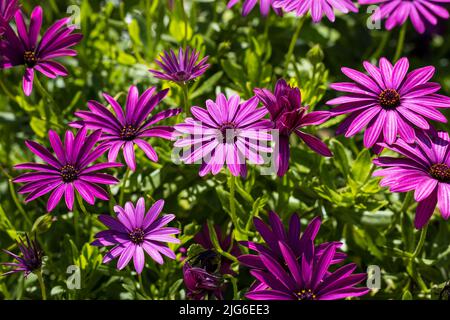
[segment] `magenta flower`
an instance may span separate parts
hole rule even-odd
[[[301,106],[301,94],[299,88],[289,86],[284,79],[280,79],[276,84],[274,94],[266,89],[254,89],[256,95],[269,112],[273,124],[273,128],[278,130],[279,135],[278,148],[274,147],[279,152],[276,156],[277,164],[277,172],[278,176],[284,176],[289,167],[290,149],[289,138],[293,132],[309,146],[313,150],[319,154],[328,157],[332,156],[332,152],[328,148],[321,140],[310,134],[301,131],[302,128],[312,125],[318,125],[329,119],[331,113],[324,111],[320,111],[307,113],[307,107]]]
[[[208,271],[206,267],[192,266],[190,262],[186,261],[183,266],[183,278],[187,293],[187,297],[193,300],[204,300],[207,296],[209,301],[213,297],[219,300],[223,300],[223,293],[224,285],[223,278],[218,274],[216,274],[212,271]]]
[[[257,300],[334,300],[361,296],[367,294],[370,290],[364,287],[354,287],[366,279],[366,274],[352,274],[356,268],[356,264],[349,264],[341,267],[333,272],[328,271],[336,252],[336,247],[330,243],[319,257],[311,241],[307,245],[308,248],[299,260],[292,250],[284,243],[280,240],[278,243],[283,259],[283,263],[281,264],[267,253],[260,253],[259,256],[262,263],[267,271],[263,271],[258,269],[251,270],[250,273],[259,281],[265,285],[266,289],[256,288],[250,291],[245,295],[248,299]]]
[[[20,10],[16,13],[15,18],[18,34],[16,34],[10,26],[6,26],[4,35],[5,40],[2,46],[2,53],[0,56],[0,68],[5,69],[20,65],[25,65],[26,69],[23,79],[23,88],[25,95],[29,96],[32,92],[34,75],[35,70],[50,78],[55,78],[58,76],[67,76],[68,72],[64,66],[53,60],[54,58],[77,55],[76,51],[69,48],[80,42],[82,38],[81,34],[72,33],[76,27],[74,26],[67,26],[71,18],[65,18],[60,20],[55,23],[47,30],[39,41],[38,40],[41,28],[43,12],[41,7],[37,6],[33,11],[31,15],[30,24],[27,30],[25,22],[25,17]]]
[[[94,147],[101,135],[101,131],[97,130],[88,136],[86,128],[81,128],[75,137],[71,131],[66,131],[64,145],[57,133],[51,130],[49,132],[49,140],[56,157],[46,148],[35,142],[27,140],[25,143],[30,150],[45,162],[45,164],[35,163],[25,163],[14,166],[17,169],[32,170],[36,172],[25,173],[12,180],[17,183],[26,183],[17,191],[21,194],[28,194],[24,201],[27,203],[52,191],[47,203],[47,212],[52,211],[64,195],[67,208],[72,211],[74,200],[74,190],[78,192],[85,201],[92,205],[95,203],[95,197],[104,200],[109,200],[108,193],[98,185],[103,184],[109,185],[118,183],[119,180],[108,174],[96,172],[109,168],[123,166],[119,163],[101,163],[89,166],[95,161],[107,150],[103,147]]]
[[[167,126],[153,126],[158,122],[176,115],[182,110],[178,108],[166,110],[160,112],[150,117],[149,116],[154,109],[167,95],[168,89],[162,91],[155,94],[156,90],[154,87],[147,90],[140,96],[137,87],[131,85],[127,98],[125,110],[124,111],[115,99],[105,93],[103,95],[106,100],[113,108],[115,115],[108,110],[105,106],[96,101],[89,101],[88,104],[89,111],[79,111],[74,114],[83,119],[82,121],[71,122],[71,126],[78,127],[86,126],[92,130],[101,129],[103,133],[101,139],[103,145],[109,147],[108,160],[112,162],[116,161],[119,151],[123,148],[123,155],[126,163],[131,170],[136,171],[136,164],[134,147],[135,145],[142,150],[151,161],[158,162],[158,155],[151,145],[142,138],[157,137],[168,139],[172,139],[174,128]]]
[[[193,49],[191,50],[189,47],[184,50],[180,46],[178,56],[174,52],[173,50],[167,51],[160,55],[161,61],[155,59],[155,63],[161,67],[162,71],[154,70],[148,70],[157,78],[174,82],[182,85],[204,74],[210,65],[207,64],[208,56],[204,57],[198,62],[200,53]]]
[[[238,257],[240,263],[248,267],[255,269],[267,270],[266,266],[262,262],[259,254],[264,253],[272,257],[280,263],[284,263],[284,259],[279,244],[281,242],[287,245],[298,259],[309,249],[309,244],[313,243],[319,231],[321,224],[321,220],[318,216],[310,222],[302,234],[301,231],[301,225],[299,216],[296,213],[291,216],[288,229],[285,229],[279,216],[275,212],[269,211],[269,225],[266,225],[260,218],[254,218],[254,226],[265,242],[265,245],[256,243],[251,241],[243,241],[239,243],[257,253],[245,254]],[[337,248],[341,247],[342,243],[338,242],[322,243],[315,247],[316,255],[320,256],[329,245],[333,245]],[[333,264],[341,262],[347,257],[343,252],[336,252],[331,263]],[[251,287],[254,289],[262,289],[267,288],[265,284],[258,281]]]
[[[358,10],[351,0],[274,0],[273,6],[277,8],[281,8],[287,12],[295,12],[297,16],[302,16],[306,15],[308,11],[311,13],[311,16],[314,23],[320,22],[323,16],[326,15],[329,20],[333,22],[335,21],[334,9],[346,14],[350,12],[358,12]]]
[[[0,40],[1,42],[1,37],[3,34],[5,26],[10,22],[16,13],[19,9],[19,5],[18,0],[0,0]]]
[[[0,263],[0,264],[5,266],[12,267],[12,269],[1,275],[6,275],[23,272],[24,276],[27,277],[31,273],[40,270],[42,265],[43,252],[39,244],[36,239],[30,240],[28,235],[25,233],[25,237],[26,243],[23,239],[19,239],[17,242],[18,247],[22,254],[22,257],[19,256],[7,250],[3,249],[3,252],[13,257],[17,262],[9,263]]]
[[[438,18],[449,19],[449,12],[442,6],[445,3],[450,3],[450,0],[398,0],[394,1],[380,0],[359,0],[359,3],[365,5],[380,4],[380,8],[371,17],[373,21],[386,20],[385,26],[387,30],[391,30],[396,26],[403,25],[408,18],[410,19],[415,29],[420,33],[424,33],[427,24],[436,25],[438,22]]]
[[[166,243],[181,243],[178,239],[172,236],[179,233],[178,228],[166,227],[167,224],[175,218],[175,215],[169,214],[159,217],[164,205],[164,200],[158,200],[145,214],[145,201],[142,196],[137,202],[135,208],[132,202],[127,202],[124,208],[117,205],[113,207],[117,215],[117,219],[107,215],[100,215],[99,220],[110,230],[101,231],[95,235],[96,240],[90,245],[97,246],[115,246],[103,257],[103,263],[107,263],[118,257],[117,268],[121,270],[126,267],[132,258],[136,272],[140,275],[143,270],[145,263],[145,258],[144,251],[155,261],[159,264],[164,264],[162,255],[172,259],[176,258],[175,253],[168,247]]]
[[[219,94],[215,102],[211,100],[206,101],[207,110],[195,106],[190,109],[195,118],[187,118],[184,123],[176,125],[175,129],[180,133],[189,135],[175,142],[175,146],[181,148],[190,147],[184,150],[181,160],[188,164],[197,163],[202,163],[199,173],[201,177],[212,171],[213,176],[220,172],[222,168],[226,164],[232,175],[245,177],[247,173],[245,159],[249,159],[254,164],[263,164],[264,160],[261,153],[271,152],[271,148],[264,145],[273,138],[269,131],[272,125],[270,121],[263,119],[267,112],[266,108],[258,108],[258,99],[254,97],[247,101],[240,103],[240,97],[234,94],[228,101],[224,94]]]
[[[268,16],[269,13],[271,8],[272,8],[277,15],[281,15],[282,14],[282,10],[278,8],[273,7],[273,4],[274,0],[259,0],[260,7],[260,12],[262,16]],[[247,16],[253,9],[256,5],[258,1],[258,0],[242,0],[245,2],[244,3],[242,7],[242,14],[243,16]],[[231,8],[240,2],[240,0],[230,0],[227,5],[229,9]]]
[[[366,127],[364,138],[364,146],[370,148],[378,142],[385,142],[390,145],[396,140],[398,133],[401,138],[410,143],[415,141],[415,128],[426,130],[430,128],[428,119],[446,123],[447,119],[437,109],[450,107],[450,98],[437,94],[441,87],[438,83],[428,82],[434,74],[435,68],[431,66],[416,69],[408,73],[409,63],[407,58],[400,59],[394,66],[385,58],[380,58],[379,68],[366,61],[362,64],[370,76],[349,68],[342,68],[342,72],[355,82],[332,83],[331,88],[348,93],[349,94],[328,101],[327,105],[340,105],[330,111],[335,115],[350,114],[337,129],[338,134],[345,133],[345,137],[351,137]]]
[[[423,133],[419,134],[415,144],[409,144],[399,138],[392,146],[385,145],[383,146],[404,156],[404,158],[380,157],[372,162],[378,166],[385,168],[375,171],[374,176],[379,176],[383,177],[379,186],[388,186],[391,192],[406,192],[414,190],[414,197],[418,204],[416,211],[414,224],[418,230],[428,223],[437,205],[443,218],[447,221],[450,216],[450,150],[449,146],[450,140],[449,136],[447,132],[440,131],[439,133],[427,135]]]

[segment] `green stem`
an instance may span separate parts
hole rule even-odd
[[[406,213],[406,212],[410,206],[413,198],[413,191],[412,193],[411,191],[407,193],[403,202],[403,204],[400,210],[400,213]]]
[[[372,54],[371,59],[377,59],[380,57],[386,46],[390,37],[391,32],[384,32],[380,43],[378,46],[377,50]]]
[[[428,225],[427,223],[421,230],[419,241],[415,250],[412,255],[412,259],[416,258],[420,253],[421,252],[425,242],[427,233]]]
[[[123,205],[123,201],[124,195],[125,190],[127,181],[130,175],[130,171],[132,171],[128,168],[127,168],[122,184],[120,191],[119,200],[119,205]]]
[[[188,116],[190,112],[189,107],[189,91],[187,83],[182,85],[183,96],[183,100],[184,110],[185,116]]]
[[[401,28],[399,35],[399,39],[398,40],[395,54],[394,58],[394,62],[398,60],[402,54],[404,46],[405,38],[406,33],[407,25],[408,24],[404,23]]]
[[[285,60],[284,72],[283,73],[285,77],[287,75],[289,63],[291,62],[291,58],[293,54],[298,37],[303,26],[305,21],[305,18],[301,18],[298,22],[297,26],[291,39],[291,40]]]
[[[38,279],[41,291],[42,299],[43,300],[47,300],[46,290],[44,282],[42,275],[42,270],[39,270],[36,274]]]
[[[240,230],[240,228],[238,224],[238,220],[236,212],[235,194],[236,180],[235,182],[236,177],[232,175],[231,171],[229,174],[229,180],[230,196],[229,201],[230,199],[230,216],[236,230]]]
[[[184,28],[184,34],[183,45],[185,48],[187,44],[188,30],[188,19],[185,7],[184,0],[180,0],[183,14]]]
[[[1,77],[0,78],[0,88],[1,86],[3,90],[6,94],[11,100],[16,101],[16,99],[14,95],[12,93],[7,87],[3,81]]]
[[[22,215],[29,226],[32,226],[32,222],[28,216],[20,202],[17,197],[12,180],[11,179],[8,181],[11,195],[16,206],[19,210]]]

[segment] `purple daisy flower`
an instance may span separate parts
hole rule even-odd
[[[327,246],[321,255],[317,255],[314,245],[310,241],[305,252],[299,260],[291,248],[281,241],[277,242],[284,260],[281,264],[271,256],[265,253],[259,253],[260,259],[266,270],[266,271],[255,269],[249,272],[259,281],[265,285],[265,289],[256,288],[250,291],[245,295],[248,299],[257,300],[335,300],[344,298],[361,296],[367,294],[370,290],[364,287],[354,287],[366,279],[366,274],[352,274],[356,268],[356,264],[348,264],[343,266],[332,272],[328,271],[336,252],[336,246],[331,244]]]
[[[404,158],[380,157],[373,161],[375,165],[385,168],[375,171],[374,176],[379,176],[383,177],[379,186],[388,186],[392,192],[406,192],[415,190],[414,197],[418,204],[416,211],[414,224],[418,230],[428,223],[437,205],[443,218],[447,221],[450,216],[450,140],[448,132],[440,131],[435,134],[427,135],[423,133],[419,134],[415,144],[409,144],[399,138],[392,146],[385,145],[383,146],[404,156]]]
[[[271,8],[272,8],[277,15],[281,15],[282,14],[282,10],[278,8],[273,7],[273,4],[274,0],[259,0],[260,7],[260,12],[262,16],[268,16],[269,13]],[[256,5],[258,1],[258,0],[243,0],[244,2],[243,6],[242,7],[242,14],[243,16],[247,16],[253,9]],[[230,0],[226,6],[230,9],[234,6],[240,2],[240,0]]]
[[[24,201],[27,203],[52,191],[47,203],[47,212],[52,211],[64,195],[67,208],[72,211],[74,200],[74,191],[76,190],[86,202],[93,205],[96,197],[103,200],[109,200],[108,193],[98,185],[102,184],[111,185],[120,181],[111,175],[97,172],[108,168],[123,166],[119,163],[101,163],[89,166],[95,161],[107,150],[103,147],[94,147],[101,135],[100,129],[87,136],[87,128],[82,128],[75,136],[71,131],[66,131],[64,145],[57,133],[51,130],[49,132],[49,140],[56,157],[46,148],[36,142],[27,140],[25,144],[33,153],[43,160],[47,164],[33,163],[25,163],[14,166],[16,169],[31,170],[36,171],[23,174],[13,180],[17,183],[26,183],[17,191],[21,194],[28,194]]]
[[[255,254],[245,254],[238,257],[240,263],[248,267],[256,269],[267,270],[266,266],[262,262],[259,254],[263,253],[269,255],[282,264],[284,258],[278,242],[282,242],[289,247],[297,258],[301,257],[309,247],[309,243],[313,243],[319,231],[321,224],[321,220],[318,216],[310,222],[302,234],[301,231],[300,217],[296,214],[292,214],[289,224],[289,228],[286,230],[279,216],[275,212],[269,211],[269,225],[266,225],[260,218],[254,218],[254,224],[256,229],[260,234],[265,242],[265,246],[251,241],[243,241],[239,243],[257,253]],[[333,245],[337,248],[341,247],[342,243],[338,242],[332,242],[319,245],[315,248],[317,257],[321,255],[329,245]],[[336,252],[332,260],[332,264],[338,263],[342,261],[347,257],[343,252]],[[257,281],[251,288],[265,288],[265,284]]]
[[[19,5],[18,0],[0,0],[0,40],[1,40],[4,30],[5,26],[10,22],[16,13],[19,9]]]
[[[174,82],[182,85],[202,75],[211,66],[207,63],[208,59],[208,55],[199,61],[198,62],[200,53],[193,49],[188,48],[184,49],[179,47],[178,57],[172,49],[168,52],[166,51],[162,54],[160,56],[161,61],[155,59],[155,63],[161,67],[162,71],[154,70],[148,70],[157,78]]]
[[[144,251],[155,261],[159,264],[164,264],[161,254],[171,259],[176,259],[175,253],[168,247],[166,243],[181,243],[178,239],[172,236],[181,232],[176,228],[165,226],[176,217],[175,215],[169,214],[159,217],[164,205],[164,200],[158,200],[145,214],[145,199],[142,197],[138,199],[135,208],[132,202],[127,202],[124,208],[117,205],[113,207],[117,215],[117,219],[107,215],[100,215],[99,220],[110,230],[101,231],[95,235],[96,240],[90,245],[97,246],[115,246],[103,257],[103,263],[107,263],[118,257],[117,268],[121,270],[126,267],[133,257],[134,266],[137,273],[141,274],[145,264],[145,258]]]
[[[233,240],[231,234],[223,233],[220,227],[216,225],[215,230],[219,243],[220,247],[225,251],[236,257],[242,254],[238,246]],[[195,235],[193,240],[197,243],[201,245],[205,249],[210,250],[214,249],[210,235],[209,228],[207,224],[205,224],[200,232]],[[232,261],[221,256],[221,266],[219,270],[220,274],[235,274],[231,269],[231,265]]]
[[[183,278],[187,291],[187,295],[189,299],[196,300],[203,300],[207,296],[209,301],[213,295],[216,299],[221,300],[223,299],[223,294],[222,292],[224,287],[223,278],[219,275],[209,271],[205,268],[193,266],[187,261],[183,264]]]
[[[281,8],[287,12],[295,12],[297,16],[302,16],[306,15],[309,10],[314,23],[320,22],[323,16],[326,15],[329,20],[333,22],[335,21],[334,9],[346,14],[350,12],[358,12],[358,10],[351,0],[275,0],[273,4],[275,8]]]
[[[278,176],[284,176],[289,167],[290,150],[289,139],[291,133],[295,133],[301,139],[314,151],[324,156],[328,157],[332,156],[332,152],[328,148],[321,140],[310,134],[300,131],[306,126],[322,124],[330,118],[330,112],[322,111],[307,113],[307,107],[301,106],[301,94],[299,88],[289,86],[284,79],[277,80],[274,93],[266,89],[254,89],[256,95],[262,103],[268,110],[273,124],[273,128],[278,130],[279,134],[278,148],[274,149],[278,150],[277,161],[277,172]]]
[[[261,152],[270,153],[273,149],[263,144],[273,139],[270,133],[271,121],[262,118],[267,114],[266,108],[258,108],[258,99],[254,97],[247,101],[240,103],[240,97],[234,94],[228,101],[224,94],[219,94],[215,102],[211,100],[207,100],[205,109],[195,106],[190,109],[195,118],[186,118],[184,123],[176,125],[175,129],[180,133],[189,135],[176,141],[174,146],[182,148],[188,147],[180,159],[189,164],[198,162],[202,163],[199,173],[201,177],[210,172],[214,175],[218,174],[226,163],[232,175],[245,177],[247,173],[245,159],[249,159],[253,163],[263,165],[264,161]]]
[[[410,19],[415,29],[420,33],[424,33],[427,24],[436,25],[438,22],[438,18],[449,19],[449,12],[441,5],[444,3],[450,3],[450,0],[397,0],[393,1],[383,0],[359,0],[359,3],[365,5],[380,4],[380,8],[371,17],[373,21],[386,20],[385,26],[387,30],[391,30],[396,26],[403,25],[408,18]]]
[[[351,137],[366,127],[364,138],[364,146],[370,148],[379,142],[394,143],[398,135],[409,143],[415,142],[415,127],[427,131],[430,127],[428,119],[446,123],[447,119],[437,109],[450,107],[450,98],[436,93],[441,87],[438,83],[428,82],[434,76],[435,68],[431,66],[416,69],[408,73],[409,63],[408,58],[402,58],[393,66],[386,58],[380,58],[379,68],[366,61],[362,64],[370,76],[349,68],[342,68],[342,73],[357,83],[349,82],[335,83],[330,86],[335,90],[345,92],[349,94],[328,101],[327,105],[340,105],[330,111],[335,115],[350,114],[341,124],[337,130],[337,134],[345,133],[345,137]]]
[[[101,129],[103,133],[101,138],[103,146],[109,147],[108,160],[112,162],[116,161],[119,151],[123,148],[123,155],[126,163],[131,170],[135,171],[136,165],[134,145],[143,150],[147,157],[154,162],[158,162],[158,155],[151,145],[142,138],[157,137],[168,139],[173,139],[173,127],[167,126],[153,126],[158,122],[176,115],[182,112],[180,108],[165,110],[149,117],[154,108],[164,99],[168,92],[168,89],[162,91],[155,94],[156,88],[154,87],[147,90],[140,96],[136,86],[131,86],[128,93],[125,110],[124,111],[115,99],[105,93],[103,95],[106,100],[113,108],[115,115],[108,110],[105,106],[96,101],[89,101],[88,104],[89,111],[79,111],[74,114],[83,119],[82,121],[76,121],[71,123],[72,126],[77,127],[87,126],[91,130]]]
[[[58,21],[47,30],[39,41],[38,40],[42,23],[43,12],[42,8],[38,6],[33,11],[31,15],[30,24],[27,30],[25,22],[25,17],[20,10],[16,13],[15,18],[18,34],[16,34],[10,26],[6,26],[4,35],[5,39],[2,46],[2,53],[0,56],[0,69],[5,69],[20,65],[25,65],[26,69],[23,79],[23,88],[25,95],[29,96],[32,93],[34,74],[35,69],[50,78],[55,78],[58,76],[67,76],[68,72],[64,66],[52,59],[59,57],[74,56],[78,53],[70,48],[80,42],[82,38],[81,34],[72,33],[76,27],[74,26],[67,26],[71,18],[65,18]]]
[[[4,275],[23,272],[25,277],[26,277],[31,273],[35,271],[40,270],[42,265],[43,252],[39,244],[36,239],[30,240],[28,235],[25,233],[26,244],[23,239],[18,239],[18,247],[22,254],[22,257],[19,256],[7,250],[3,249],[5,253],[13,257],[18,262],[10,263],[0,263],[0,265],[8,266],[13,268],[13,269],[3,274]]]

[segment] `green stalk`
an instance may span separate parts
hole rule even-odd
[[[421,252],[425,242],[427,233],[428,225],[427,223],[421,230],[419,241],[417,245],[415,250],[412,255],[413,255],[413,259],[417,257]]]
[[[43,300],[47,300],[46,290],[44,282],[42,275],[42,270],[39,270],[36,274],[38,279],[41,291],[42,299]]]
[[[122,184],[120,191],[119,200],[119,205],[123,205],[123,201],[124,195],[125,190],[127,181],[130,175],[130,168],[127,168]]]
[[[405,38],[406,33],[407,25],[408,24],[404,23],[401,28],[399,35],[399,39],[398,40],[394,58],[394,62],[395,62],[399,59],[402,54],[404,46]]]
[[[235,196],[236,180],[235,182],[236,177],[231,174],[233,173],[229,172],[229,180],[230,196],[229,201],[230,199],[230,216],[236,230],[240,230],[240,228],[238,224],[238,220],[236,212]]]
[[[288,67],[291,61],[292,56],[295,48],[295,46],[301,30],[304,24],[305,20],[305,18],[301,18],[298,22],[297,27],[295,30],[290,43],[287,54],[286,54],[284,70],[283,75],[286,76],[288,71]]]

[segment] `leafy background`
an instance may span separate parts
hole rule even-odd
[[[71,76],[54,81],[39,77],[50,94],[46,95],[35,88],[32,97],[25,97],[21,91],[21,68],[0,71],[0,247],[17,251],[14,240],[24,232],[36,232],[45,252],[45,280],[51,299],[185,299],[180,261],[167,261],[163,266],[158,266],[148,258],[141,285],[131,267],[119,272],[114,264],[101,265],[103,250],[89,246],[94,234],[104,228],[96,219],[97,214],[111,212],[112,205],[145,196],[148,204],[161,197],[166,200],[165,212],[175,213],[181,232],[182,247],[188,247],[193,236],[207,219],[225,228],[229,228],[227,175],[198,177],[198,167],[173,164],[170,158],[173,143],[157,139],[152,142],[160,156],[160,163],[151,163],[142,152],[137,152],[138,170],[124,182],[125,168],[112,172],[123,182],[111,190],[114,196],[110,203],[101,201],[81,212],[80,208],[68,213],[62,204],[51,214],[46,213],[44,200],[37,200],[25,205],[10,180],[18,174],[11,166],[35,159],[23,143],[27,138],[48,145],[47,134],[49,127],[64,133],[76,110],[85,109],[88,99],[102,101],[101,92],[108,92],[122,101],[130,85],[135,84],[142,90],[151,86],[170,87],[170,94],[159,107],[163,109],[182,105],[182,94],[175,85],[155,80],[147,70],[155,65],[153,61],[163,50],[182,46],[185,40],[210,58],[211,67],[204,76],[190,86],[191,105],[204,106],[204,101],[221,92],[238,92],[244,100],[250,98],[254,87],[273,88],[275,81],[283,76],[301,87],[304,103],[312,109],[328,110],[323,102],[337,95],[327,88],[329,83],[344,80],[339,68],[343,66],[361,69],[363,59],[376,61],[381,55],[393,59],[400,31],[370,30],[366,25],[368,15],[362,7],[359,14],[339,15],[334,24],[324,19],[319,25],[306,20],[294,45],[291,60],[285,60],[299,19],[289,15],[282,18],[272,14],[265,20],[256,9],[246,19],[240,15],[240,6],[228,11],[225,0],[185,0],[189,22],[186,35],[182,9],[177,0],[174,11],[168,10],[166,0],[88,1],[52,0],[22,2],[27,15],[36,4],[44,7],[44,28],[65,15],[69,6],[76,5],[80,10],[80,24],[84,39],[77,47],[78,57],[65,60]],[[403,194],[393,194],[378,186],[379,180],[371,177],[373,153],[363,148],[361,134],[349,140],[335,134],[338,117],[313,130],[325,140],[335,154],[330,160],[317,156],[294,138],[290,170],[283,179],[261,175],[257,169],[251,168],[247,179],[238,181],[236,204],[242,224],[234,234],[237,240],[257,237],[250,221],[255,216],[265,217],[268,210],[275,210],[287,221],[292,212],[299,212],[304,224],[318,214],[324,221],[317,241],[341,240],[344,244],[343,249],[363,272],[370,265],[379,265],[382,273],[380,288],[362,299],[435,299],[449,278],[450,248],[449,225],[436,213],[431,221],[423,249],[418,255],[413,253],[419,241],[419,234],[412,225],[416,204]],[[404,52],[414,68],[433,64],[437,69],[434,80],[442,84],[442,94],[450,95],[450,58],[449,21],[442,21],[433,31],[420,37],[409,24]],[[0,297],[6,299],[39,299],[40,294],[36,277],[31,274],[27,279],[17,275],[0,278]],[[230,285],[226,298],[242,298],[251,282],[248,271],[241,268],[233,291]],[[81,290],[69,290],[66,285],[68,265],[81,267]],[[1,253],[0,262],[8,261],[10,257]]]

